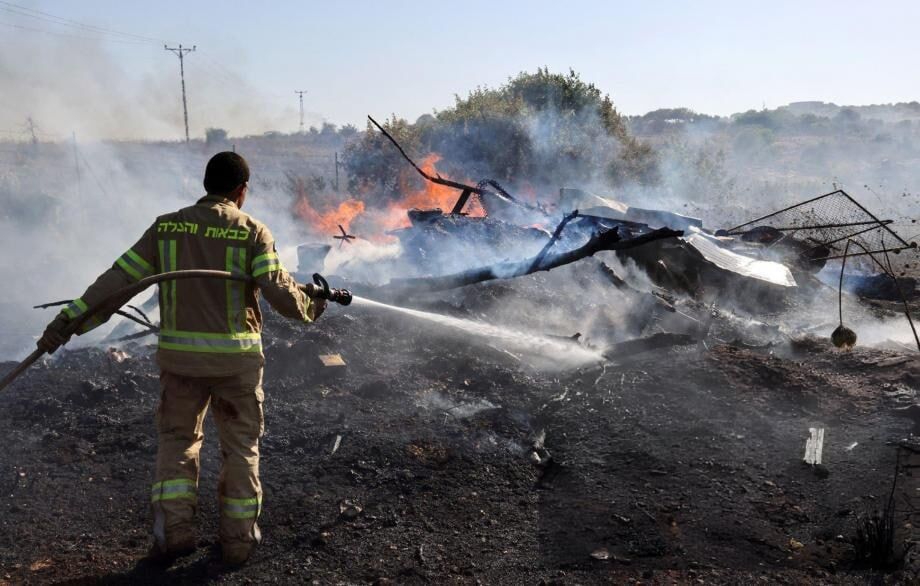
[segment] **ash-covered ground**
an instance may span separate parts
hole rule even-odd
[[[508,307],[553,314],[551,336],[581,334],[589,345],[607,331],[608,363],[568,365],[546,355],[539,360],[496,342],[374,307],[332,307],[317,325],[300,326],[270,316],[266,329],[266,433],[262,441],[263,543],[247,567],[230,573],[222,567],[216,542],[218,449],[214,425],[208,417],[200,489],[200,549],[166,570],[142,562],[149,545],[149,491],[156,447],[153,418],[159,391],[152,345],[128,343],[126,360],[103,347],[60,351],[37,365],[0,396],[0,583],[380,583],[590,584],[595,583],[905,583],[917,578],[909,564],[882,569],[869,566],[855,544],[859,519],[885,506],[895,475],[895,441],[909,435],[913,424],[894,410],[913,403],[920,376],[916,351],[894,342],[838,352],[827,339],[836,316],[835,293],[827,307],[828,327],[809,333],[782,326],[802,307],[814,308],[817,292],[797,291],[761,323],[679,299],[674,312],[660,310],[649,294],[615,289],[594,258],[567,267],[510,281],[498,281],[407,302],[415,308],[493,324],[516,322]],[[616,358],[615,340],[677,329],[682,320],[697,342]],[[801,462],[809,427],[826,428],[822,468]],[[317,356],[338,353],[347,366],[324,367]],[[899,490],[916,490],[904,477]]]

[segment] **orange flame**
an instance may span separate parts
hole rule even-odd
[[[352,222],[361,217],[360,227],[371,227],[378,234],[362,234],[372,240],[389,239],[383,235],[387,231],[410,226],[407,212],[413,208],[426,209],[440,208],[444,213],[450,213],[461,194],[457,189],[425,181],[419,189],[415,189],[417,179],[414,170],[408,169],[401,174],[399,183],[400,191],[406,194],[402,199],[388,204],[382,208],[367,208],[363,201],[356,199],[346,200],[333,209],[322,212],[314,208],[302,185],[298,185],[298,194],[294,204],[294,212],[317,232],[324,233],[338,233],[338,224],[348,232]],[[431,176],[439,176],[435,164],[442,159],[439,154],[434,153],[425,157],[421,162],[420,167]],[[465,207],[465,212],[472,217],[485,217],[487,213],[476,196],[472,196]]]
[[[526,181],[516,189],[516,195],[520,198],[531,203],[537,203],[539,198],[535,187]]]
[[[294,205],[295,212],[318,232],[333,233],[338,233],[338,226],[341,225],[347,232],[350,228],[351,223],[356,217],[364,212],[365,208],[364,202],[353,199],[346,200],[333,209],[323,213],[316,210],[305,195],[300,195]]]
[[[401,190],[408,194],[400,200],[388,205],[387,214],[382,224],[383,230],[390,230],[409,226],[410,222],[407,215],[408,211],[414,208],[423,209],[432,209],[439,208],[445,213],[450,213],[461,194],[457,189],[428,181],[424,181],[421,189],[410,191],[410,184],[408,178],[404,175],[400,183]],[[439,176],[436,165],[442,158],[438,153],[432,153],[425,157],[419,165],[429,176]],[[465,208],[466,213],[472,217],[483,217],[487,214],[476,197],[471,197]]]

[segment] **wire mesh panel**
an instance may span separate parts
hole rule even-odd
[[[800,255],[811,260],[820,261],[842,258],[849,239],[858,245],[850,247],[847,265],[877,273],[881,268],[873,258],[890,265],[884,269],[896,276],[920,275],[920,257],[916,243],[909,243],[890,228],[891,220],[880,220],[843,190],[838,190],[800,203],[727,230],[728,235],[744,235],[756,230],[769,230],[783,239],[792,238],[802,244]]]

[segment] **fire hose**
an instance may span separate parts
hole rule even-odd
[[[254,279],[247,275],[215,270],[182,270],[162,273],[144,278],[133,284],[119,289],[91,306],[83,313],[68,324],[61,333],[65,339],[71,336],[89,319],[95,315],[106,310],[111,310],[113,305],[119,307],[149,286],[166,281],[199,278],[208,278],[250,282]],[[343,305],[349,305],[353,299],[350,290],[330,288],[327,280],[317,273],[313,275],[314,283],[299,285],[300,289],[308,296],[315,299],[323,299]],[[4,389],[41,357],[46,352],[40,348],[35,350],[0,380],[0,392]]]

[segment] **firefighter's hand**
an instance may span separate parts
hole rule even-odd
[[[326,299],[322,298],[311,298],[312,305],[313,321],[317,320],[324,312],[326,308],[328,303]]]
[[[63,332],[69,322],[63,315],[59,315],[47,326],[42,336],[37,343],[38,348],[52,355],[57,349],[68,341],[70,336],[66,336]]]

